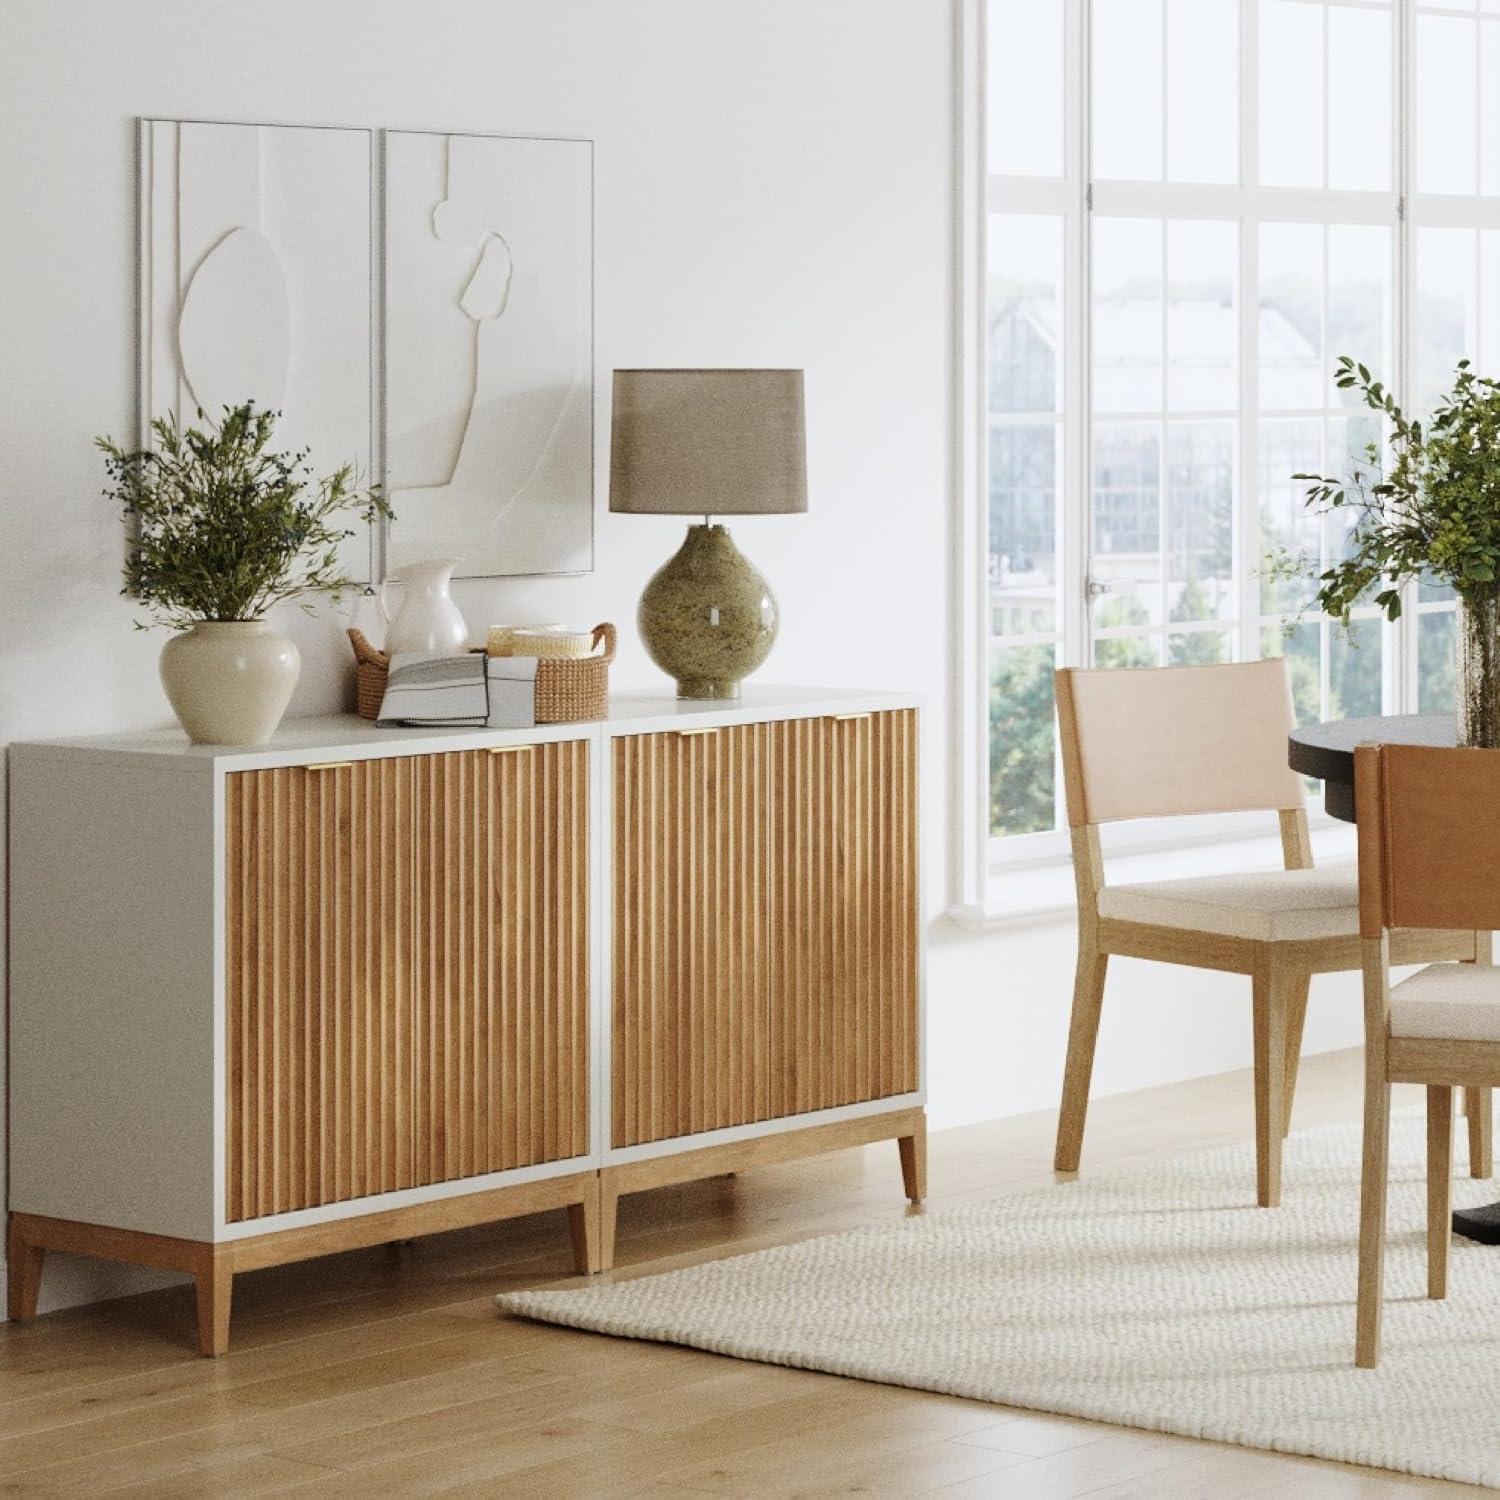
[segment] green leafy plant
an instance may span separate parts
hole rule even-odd
[[[1363,365],[1346,356],[1340,358],[1334,384],[1357,393],[1389,422],[1389,463],[1383,464],[1379,445],[1372,442],[1344,480],[1300,472],[1291,477],[1310,483],[1304,501],[1317,515],[1353,511],[1347,555],[1319,573],[1315,562],[1282,553],[1272,559],[1270,573],[1282,577],[1317,577],[1316,606],[1347,627],[1354,608],[1373,595],[1373,603],[1392,621],[1401,615],[1401,584],[1427,574],[1449,584],[1466,603],[1493,603],[1500,581],[1500,382],[1476,376],[1466,359],[1458,363],[1452,389],[1440,401],[1427,425],[1406,416],[1386,387]]]
[[[137,599],[152,618],[137,627],[159,624],[181,630],[201,621],[258,620],[277,602],[300,597],[309,612],[314,607],[307,595],[324,594],[336,600],[352,583],[338,567],[337,547],[355,531],[338,520],[344,514],[368,521],[392,514],[377,486],[361,490],[352,464],[319,479],[312,475],[306,452],[271,452],[277,413],[246,402],[225,411],[216,427],[197,414],[202,427],[183,426],[174,414],[153,422],[154,448],[127,452],[107,436],[97,438],[109,479],[104,495],[119,506],[132,529],[121,592]]]

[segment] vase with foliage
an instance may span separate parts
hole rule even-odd
[[[296,645],[269,625],[265,615],[276,603],[297,598],[310,612],[314,595],[336,597],[351,584],[338,563],[338,546],[354,533],[342,518],[371,520],[389,512],[378,490],[359,490],[352,465],[315,479],[306,463],[307,452],[272,451],[276,414],[247,402],[225,411],[218,425],[185,426],[173,415],[152,422],[153,447],[128,453],[107,436],[95,440],[106,456],[106,497],[120,507],[131,530],[122,592],[134,598],[150,617],[136,626],[166,625],[178,631],[162,650],[159,672],[170,703],[194,743],[259,744],[271,738],[289,702],[301,666]]]
[[[1441,398],[1427,424],[1407,417],[1386,387],[1363,365],[1346,356],[1340,359],[1334,383],[1342,390],[1353,390],[1388,423],[1387,455],[1373,442],[1343,480],[1307,473],[1292,476],[1311,484],[1304,499],[1313,512],[1352,514],[1346,556],[1317,574],[1317,606],[1347,628],[1354,609],[1369,600],[1393,622],[1401,616],[1403,584],[1425,577],[1450,585],[1459,603],[1458,742],[1471,747],[1500,748],[1500,382],[1475,375],[1467,359],[1458,364],[1452,389]],[[1298,561],[1281,558],[1272,571],[1304,572]]]

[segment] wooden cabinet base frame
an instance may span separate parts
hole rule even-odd
[[[465,1228],[560,1207],[568,1208],[575,1266],[579,1273],[595,1273],[604,1266],[597,1173],[590,1171],[438,1199],[413,1205],[217,1243],[183,1239],[23,1213],[12,1213],[9,1226],[9,1316],[15,1321],[35,1317],[45,1252],[57,1251],[186,1273],[196,1279],[199,1349],[206,1356],[222,1355],[228,1348],[233,1275],[237,1273],[434,1233]]]
[[[599,1235],[601,1270],[614,1269],[618,1199],[624,1194],[738,1172],[755,1166],[776,1164],[826,1152],[896,1139],[905,1194],[914,1203],[921,1203],[926,1191],[926,1118],[922,1107],[772,1133],[731,1143],[683,1151],[605,1167],[599,1173]]]

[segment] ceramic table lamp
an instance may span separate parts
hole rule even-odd
[[[650,580],[641,598],[637,623],[652,660],[676,680],[678,697],[692,699],[737,699],[741,680],[761,665],[775,640],[778,619],[773,592],[713,516],[804,512],[807,507],[803,371],[794,369],[635,369],[614,371],[610,510],[622,513],[703,515],[703,524],[690,525],[683,546]]]

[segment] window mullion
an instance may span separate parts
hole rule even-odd
[[[1394,53],[1396,117],[1394,170],[1397,190],[1397,215],[1394,236],[1393,292],[1395,300],[1394,386],[1397,400],[1407,409],[1414,400],[1416,332],[1415,246],[1410,209],[1414,188],[1415,0],[1396,0]],[[1419,583],[1409,582],[1402,587],[1403,607],[1401,619],[1395,628],[1385,627],[1393,660],[1388,677],[1394,688],[1391,713],[1414,712],[1419,699],[1418,614]],[[1386,435],[1383,431],[1376,438],[1383,443]]]
[[[1254,660],[1261,655],[1259,558],[1261,554],[1259,417],[1259,225],[1252,190],[1259,180],[1258,119],[1259,81],[1258,29],[1260,0],[1240,0],[1240,180],[1242,203],[1239,225],[1240,255],[1240,429],[1238,437],[1238,471],[1237,520],[1239,609],[1239,660]]]
[[[1058,506],[1063,563],[1058,572],[1063,665],[1083,665],[1089,661],[1087,585],[1092,487],[1091,464],[1091,414],[1092,312],[1090,292],[1091,192],[1090,42],[1092,9],[1089,0],[1066,0],[1067,43],[1065,84],[1066,114],[1069,131],[1066,165],[1069,193],[1069,210],[1065,226],[1065,327],[1077,333],[1066,340],[1068,354],[1064,370],[1064,483]]]

